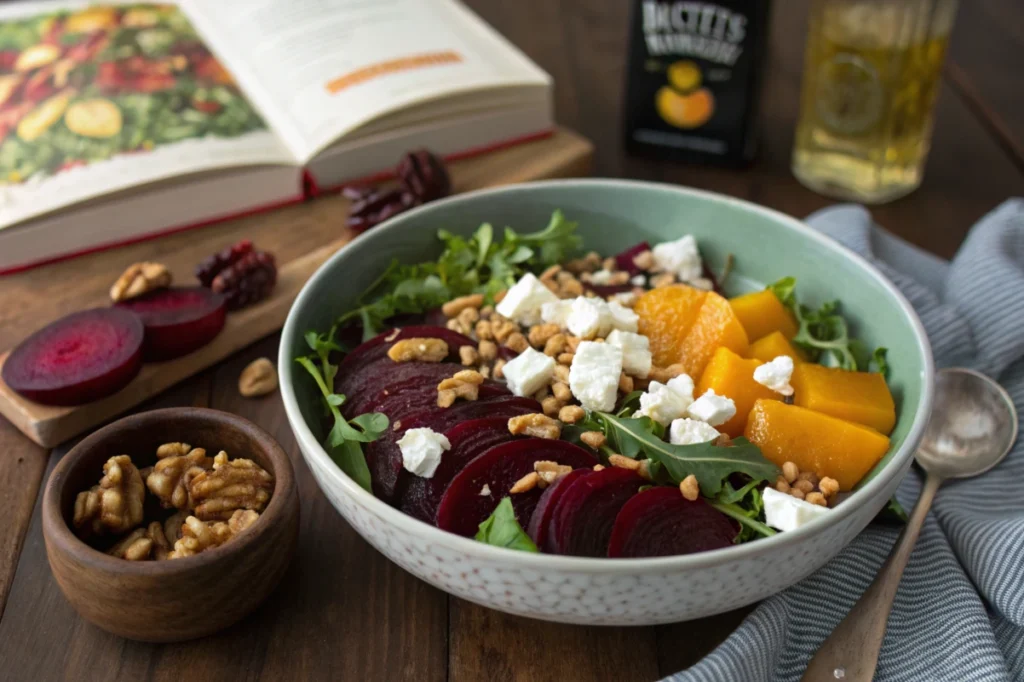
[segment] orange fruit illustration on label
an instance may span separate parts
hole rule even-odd
[[[659,114],[667,123],[679,128],[689,129],[699,127],[708,121],[714,113],[715,102],[713,94],[706,88],[701,88],[687,95],[678,94],[672,87],[664,86],[657,91],[656,98],[656,107]]]
[[[669,82],[673,87],[681,92],[686,93],[700,86],[702,81],[702,77],[700,69],[694,62],[687,60],[674,62],[668,69],[667,74]]]

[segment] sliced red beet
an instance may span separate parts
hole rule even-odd
[[[387,414],[404,415],[426,413],[436,410],[445,409],[437,407],[438,393],[436,384],[405,389],[367,404],[364,411],[380,412]],[[488,382],[478,387],[478,399],[484,399],[511,396],[510,392],[503,386],[494,382]]]
[[[381,400],[412,388],[433,387],[436,393],[436,384],[460,370],[463,366],[452,363],[432,363],[418,362],[394,363],[387,359],[377,361],[380,371],[366,375],[367,382],[350,383],[350,393],[345,394],[347,399],[342,409],[344,415],[348,417],[374,410],[368,409],[371,404],[379,404]]]
[[[159,361],[172,359],[190,353],[207,344],[217,336],[225,324],[227,310],[225,297],[204,287],[174,287],[155,291],[137,298],[119,303],[116,306],[132,311],[141,318],[145,326],[144,357],[146,361]]]
[[[687,501],[675,487],[659,486],[644,491],[634,496],[624,504],[616,517],[608,547],[608,557],[650,557],[689,554],[731,546],[738,531],[732,520],[700,499]]]
[[[622,468],[610,467],[575,480],[561,495],[551,515],[544,550],[558,554],[593,557],[607,556],[610,538],[616,517],[622,507],[646,481],[632,471]]]
[[[602,298],[607,298],[613,295],[630,291],[634,288],[632,284],[613,285],[605,285],[585,284],[586,288],[591,291],[596,295]]]
[[[393,411],[388,415],[392,426],[380,439],[366,445],[364,451],[371,474],[374,491],[379,498],[391,503],[399,498],[406,474],[400,450],[397,444],[406,430],[413,428],[430,428],[441,434],[460,422],[485,417],[499,417],[507,419],[511,417],[540,411],[540,404],[531,399],[516,397],[511,394],[469,402],[460,401],[448,408],[437,408],[436,404],[429,409],[418,413],[404,413]]]
[[[550,520],[558,501],[571,484],[581,477],[594,473],[592,469],[582,469],[575,469],[557,480],[545,490],[539,499],[527,527],[527,532],[538,547],[543,547],[546,541]]]
[[[434,522],[438,506],[450,482],[469,462],[489,448],[510,441],[515,437],[508,431],[508,418],[490,417],[465,421],[444,432],[452,447],[443,456],[432,478],[409,476],[398,505],[401,510],[414,517],[430,523]],[[492,507],[500,501],[491,494]]]
[[[642,271],[634,262],[634,258],[642,252],[651,250],[650,243],[643,241],[616,255],[615,257],[617,269],[627,271],[632,276],[638,274]]]
[[[367,372],[379,374],[379,366],[369,367],[376,361],[386,357],[387,352],[396,341],[407,338],[438,338],[443,340],[449,345],[450,357],[454,358],[458,357],[458,349],[464,345],[476,346],[472,339],[444,327],[421,325],[415,325],[386,331],[365,342],[351,351],[339,365],[336,384],[336,392],[348,395],[352,392],[351,385],[361,380]]]
[[[133,379],[141,367],[144,329],[141,319],[130,311],[117,308],[99,308],[74,313],[58,320],[32,334],[12,351],[3,366],[2,378],[10,388],[30,400],[49,405],[77,405],[97,400],[117,392]]]
[[[492,447],[472,460],[452,479],[438,507],[436,521],[439,528],[467,537],[475,536],[479,526],[493,512],[497,502],[509,495],[509,491],[518,480],[534,470],[534,464],[539,461],[548,460],[574,468],[590,468],[598,463],[595,457],[582,448],[564,441],[532,438],[527,438]],[[527,524],[543,492],[542,488],[537,487],[532,490],[510,496],[517,520],[523,527]],[[480,495],[485,485],[492,495]]]

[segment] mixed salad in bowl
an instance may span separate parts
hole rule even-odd
[[[307,332],[308,354],[297,358],[322,396],[327,451],[339,468],[366,490],[409,515],[453,533],[516,550],[593,557],[644,557],[689,554],[755,540],[799,527],[828,512],[872,472],[888,450],[897,410],[886,380],[886,353],[851,338],[836,301],[813,310],[799,303],[794,279],[784,278],[762,290],[727,298],[730,267],[712,273],[693,235],[654,245],[643,242],[619,254],[587,253],[572,221],[556,211],[545,229],[527,235],[482,224],[470,238],[439,232],[444,248],[439,259],[415,264],[394,263],[330,329]]]

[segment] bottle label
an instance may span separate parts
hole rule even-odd
[[[714,3],[653,0],[642,0],[636,4],[631,41],[626,107],[627,135],[632,142],[719,156],[739,156],[743,154],[749,109],[758,30],[764,32],[763,17],[749,16],[750,0]]]

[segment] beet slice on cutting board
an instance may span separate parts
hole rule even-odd
[[[399,340],[409,338],[436,338],[444,340],[448,344],[450,357],[457,358],[459,348],[464,345],[477,346],[472,339],[444,327],[425,325],[415,325],[388,330],[363,343],[348,353],[339,365],[336,384],[336,392],[347,395],[351,392],[350,382],[356,381],[372,362],[386,357],[388,349]]]
[[[630,499],[622,506],[614,523],[608,548],[608,557],[652,557],[688,554],[731,546],[738,530],[733,521],[701,499],[687,501],[675,487],[658,486],[641,492]]]
[[[204,287],[174,287],[154,291],[142,296],[118,303],[117,307],[124,308],[138,315],[145,325],[144,359],[148,361],[159,361],[168,360],[188,354],[204,346],[213,340],[224,327],[227,309],[225,297]]]
[[[607,556],[609,541],[616,517],[622,507],[646,481],[629,469],[610,467],[580,478],[571,484],[559,498],[551,515],[544,550],[553,553],[568,555],[595,557]]]
[[[546,541],[549,524],[557,503],[568,488],[579,478],[594,473],[592,469],[576,469],[561,477],[543,491],[539,499],[526,529],[527,533],[534,541],[538,547],[543,547]]]
[[[597,459],[585,450],[566,441],[528,438],[493,447],[476,457],[453,478],[438,507],[436,521],[438,527],[463,536],[472,537],[477,533],[480,524],[492,514],[498,501],[509,495],[509,491],[517,481],[534,470],[534,464],[539,461],[548,460],[574,468],[591,468],[598,463]],[[527,524],[543,492],[539,486],[529,491],[510,495],[517,520],[522,527]],[[480,495],[486,484],[492,495]]]
[[[399,509],[415,518],[433,524],[439,504],[451,480],[473,459],[491,447],[511,441],[514,437],[508,430],[508,418],[488,417],[463,422],[447,430],[445,434],[452,448],[443,454],[441,461],[431,479],[413,475],[407,477],[406,484],[398,503]],[[491,502],[495,506],[500,500],[491,494]]]
[[[541,411],[540,404],[531,399],[516,397],[509,394],[491,398],[486,398],[470,402],[459,401],[449,408],[440,408],[435,405],[429,409],[418,413],[394,413],[388,414],[392,427],[377,441],[366,444],[364,451],[371,474],[374,492],[380,498],[391,504],[399,499],[406,478],[412,476],[403,469],[402,455],[397,443],[409,428],[430,428],[439,433],[443,433],[460,422],[485,417],[500,417],[507,420],[513,416]]]
[[[117,308],[99,308],[74,313],[54,322],[31,335],[13,350],[3,365],[2,378],[7,385],[26,398],[48,405],[77,405],[97,400],[117,392],[131,381],[141,368],[144,328],[141,319],[130,311]]]

